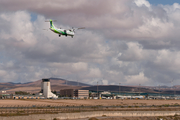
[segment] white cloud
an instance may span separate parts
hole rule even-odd
[[[87,77],[94,78],[101,78],[102,77],[101,72],[99,68],[90,68],[90,70],[87,76]]]
[[[81,71],[86,71],[88,68],[88,64],[86,63],[80,62],[79,63],[75,63],[71,66],[76,70]]]
[[[145,6],[149,8],[151,7],[150,3],[146,0],[134,0],[134,1],[138,7],[140,7],[144,5]]]
[[[102,85],[108,85],[109,81],[108,83],[108,80],[104,80],[103,78],[102,83]]]
[[[7,72],[4,70],[0,70],[0,76],[3,77],[7,75]]]
[[[122,55],[117,55],[120,57],[117,57],[121,60],[126,61],[136,61],[144,59],[146,57],[144,55],[142,46],[137,43],[132,42],[128,42],[130,43],[127,43],[128,48],[129,49],[124,52],[120,54]]]
[[[5,33],[4,31],[2,35],[1,33],[1,37],[7,39],[12,38],[14,38],[18,41],[22,41],[26,43],[24,44],[30,45],[34,45],[36,43],[36,39],[32,32],[33,32],[33,26],[30,20],[31,18],[29,14],[29,13],[22,11],[17,11],[17,12],[9,14],[2,14],[0,15],[2,19],[4,19],[7,23],[8,21],[9,26],[5,26],[10,28],[10,34],[3,34]]]
[[[160,69],[165,69],[176,72],[180,73],[179,66],[180,68],[180,60],[179,62],[180,58],[180,54],[179,50],[177,53],[177,51],[161,50],[157,52],[159,53],[158,54],[154,62],[155,64],[156,65],[160,67],[162,68]]]
[[[150,82],[148,78],[144,76],[144,73],[142,72],[141,71],[138,75],[128,76],[125,77],[126,81],[127,79],[127,84],[131,84],[136,85],[142,84],[140,85],[146,84],[146,85]]]
[[[0,56],[1,54],[0,63],[0,77],[1,81],[21,81],[23,82],[32,81],[46,77],[66,77],[72,80],[78,79],[83,82],[96,84],[98,80],[102,79],[103,84],[117,84],[120,82],[124,84],[133,84],[140,83],[148,85],[156,81],[160,83],[165,83],[171,78],[178,79],[179,75],[179,58],[179,50],[180,44],[179,40],[180,20],[180,5],[176,3],[172,5],[160,5],[156,6],[152,5],[146,0],[113,0],[115,1],[108,0],[105,2],[102,0],[99,1],[95,0],[89,1],[85,0],[69,1],[70,0],[62,1],[56,0],[50,3],[48,0],[38,1],[29,1],[17,0],[16,2],[12,1],[0,1]],[[68,37],[58,37],[58,35],[50,31],[43,31],[42,29],[49,29],[49,23],[45,23],[44,21],[49,18],[58,20],[54,24],[58,27],[66,28],[68,29],[72,27],[87,27],[83,30],[77,31],[73,39]],[[37,15],[37,19],[31,21],[32,13]]]

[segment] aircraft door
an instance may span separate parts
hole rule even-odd
[[[66,30],[64,30],[64,33],[67,37],[67,33]]]

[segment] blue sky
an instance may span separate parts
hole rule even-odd
[[[166,5],[167,4],[171,5],[175,3],[180,3],[180,0],[148,0],[150,3],[151,4],[157,5],[160,4]]]
[[[35,21],[37,18],[37,14],[32,12],[31,15],[31,21]]]

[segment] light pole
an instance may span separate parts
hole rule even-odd
[[[174,96],[175,98],[176,90],[175,92],[176,88],[174,84],[173,86],[174,90]]]
[[[122,83],[119,83],[119,96],[120,94],[120,84]]]
[[[160,84],[159,86],[159,98],[160,96]]]
[[[173,86],[174,78],[171,82],[172,86],[172,91],[174,88],[174,98],[175,96],[175,86]]]
[[[78,78],[76,73],[77,85],[78,87],[79,85],[79,81],[78,80],[79,76]]]
[[[79,81],[77,79],[77,86],[79,86]]]
[[[176,87],[174,85],[174,98],[176,94]]]
[[[98,91],[98,81],[97,83],[97,96],[99,100]]]
[[[139,96],[140,94],[140,85],[142,84],[139,84]]]

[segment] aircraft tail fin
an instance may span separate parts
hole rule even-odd
[[[51,19],[49,20],[44,21],[46,22],[50,22],[50,28],[55,28],[55,26],[53,24],[53,20]],[[55,21],[55,20],[54,19],[54,21]]]
[[[55,28],[55,26],[53,24],[52,20],[50,18],[50,28]]]

